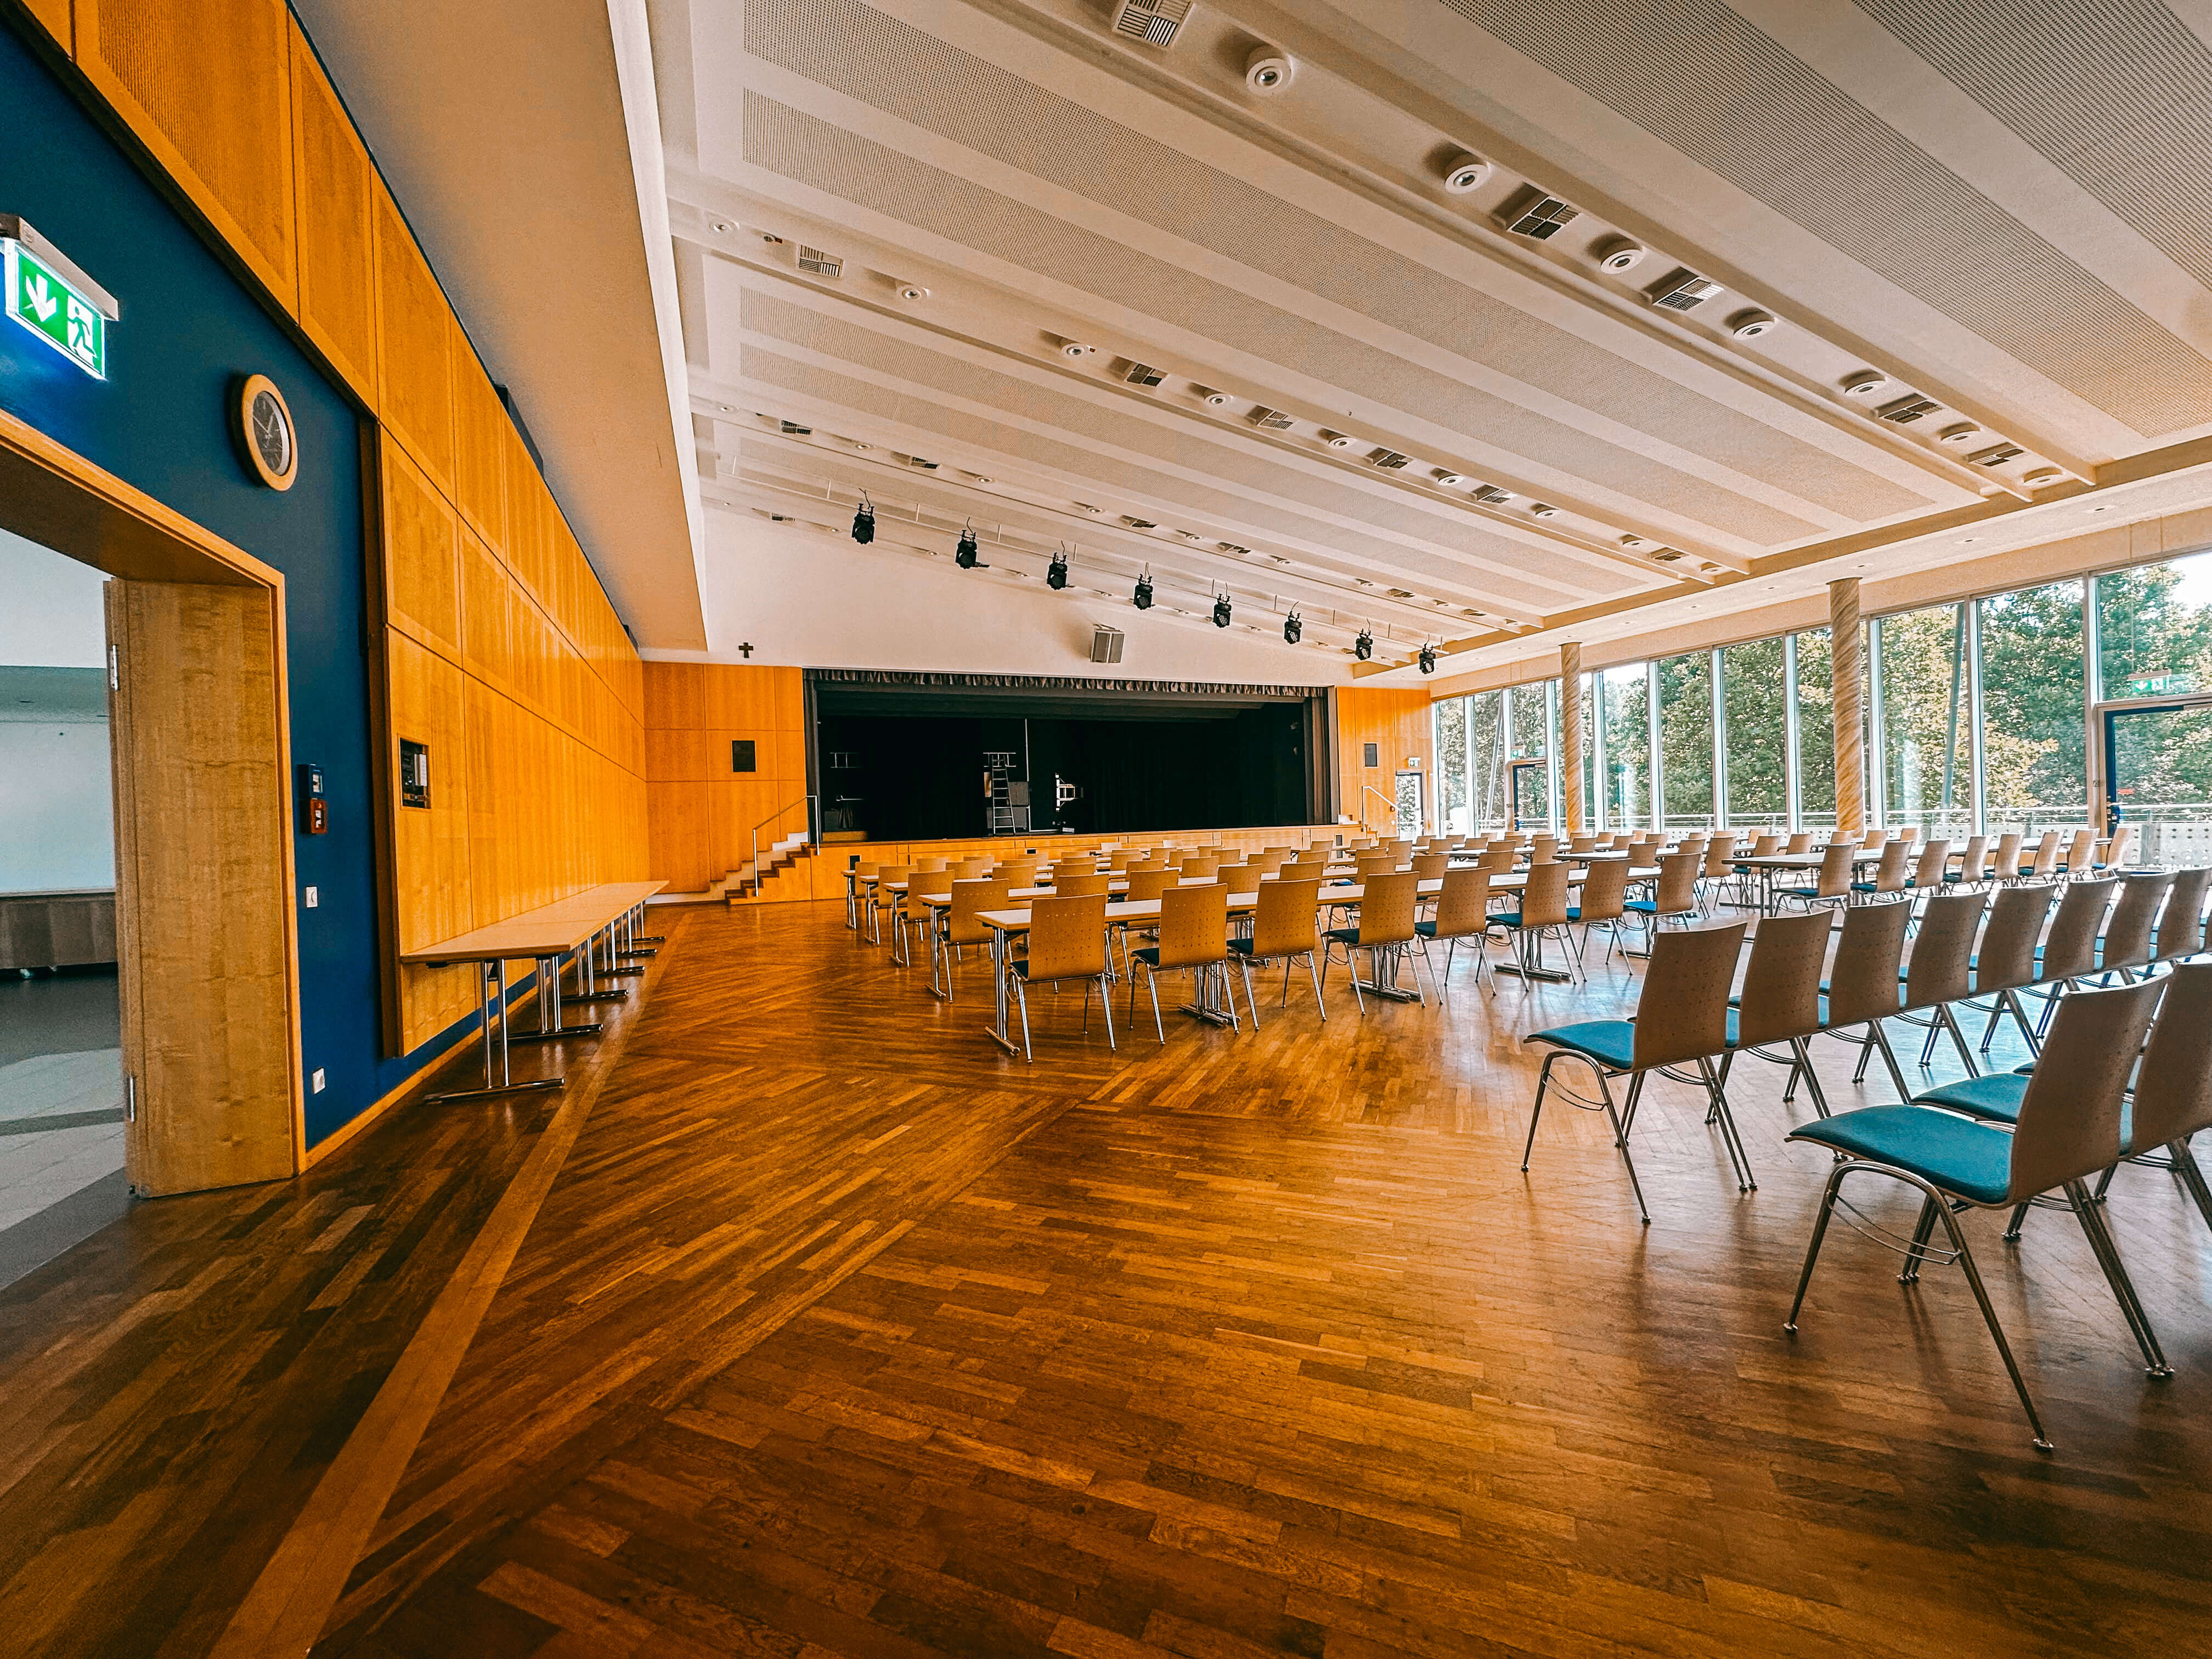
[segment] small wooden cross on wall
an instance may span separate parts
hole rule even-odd
[[[749,659],[754,647],[749,642],[743,642],[738,648],[743,657]]]

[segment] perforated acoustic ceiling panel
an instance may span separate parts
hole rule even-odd
[[[1912,492],[1296,205],[855,0],[747,0],[746,46],[752,53],[849,97],[1413,337],[1603,413],[1609,419],[1751,475],[1833,512],[1860,520],[1925,507],[1934,498]],[[1418,408],[1416,388],[1403,386],[1389,402]]]
[[[1181,499],[1225,520],[1327,543],[1350,533],[1317,520],[1272,516],[1271,501],[1340,515],[1352,513],[1360,522],[1482,560],[1491,574],[1468,581],[1512,581],[1521,596],[1513,602],[1553,609],[1585,592],[1621,592],[1640,586],[1634,571],[1595,561],[1562,561],[1557,553],[1492,533],[1469,510],[1362,490],[1237,447],[1195,436],[1189,429],[1123,415],[1079,398],[954,357],[748,288],[742,295],[741,321],[750,331],[1006,415],[1048,426],[1073,441],[1079,474],[1130,489],[1137,484],[1100,471],[1103,448],[1140,456],[1245,488],[1250,497],[1190,485],[1200,494]],[[1395,562],[1433,578],[1459,568],[1395,544],[1370,543]],[[981,445],[999,430],[963,427],[958,412],[944,412],[945,435]]]
[[[2173,431],[2212,419],[2212,362],[1718,0],[1437,0],[1887,279],[2146,437]],[[2101,27],[2106,6],[2083,6],[2090,29]]]
[[[2212,48],[2156,0],[1856,0],[1859,6],[2197,280],[2212,287]]]
[[[748,89],[743,104],[744,157],[757,166],[1040,276],[1347,391],[1528,459],[1534,466],[1597,481],[1625,496],[1743,540],[1770,546],[1812,537],[1819,528],[1812,522],[1546,416],[1030,208]]]

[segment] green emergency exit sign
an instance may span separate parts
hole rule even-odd
[[[0,215],[0,259],[4,259],[4,301],[8,316],[94,378],[107,379],[107,328],[119,313],[114,301],[29,226],[13,216]]]

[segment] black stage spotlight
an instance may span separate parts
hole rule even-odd
[[[1374,651],[1374,640],[1370,631],[1364,628],[1355,639],[1353,649],[1356,659],[1362,661],[1371,660]]]
[[[1048,587],[1056,591],[1064,589],[1067,585],[1069,578],[1069,568],[1066,555],[1064,549],[1057,552],[1048,566],[1046,580]]]
[[[1231,602],[1228,595],[1217,596],[1212,610],[1212,616],[1214,625],[1223,629],[1228,628],[1231,622]]]
[[[965,526],[956,546],[956,562],[962,569],[972,569],[978,567],[978,548],[971,524]]]
[[[1137,580],[1133,594],[1133,605],[1140,611],[1150,609],[1153,603],[1153,590],[1149,574],[1146,573]]]
[[[864,545],[872,542],[874,537],[875,521],[872,502],[864,492],[861,502],[854,515],[851,531],[852,538],[857,543]]]
[[[1283,627],[1283,636],[1286,643],[1295,645],[1299,642],[1302,632],[1302,622],[1297,613],[1294,610],[1287,616]]]
[[[1425,674],[1433,673],[1436,665],[1437,652],[1433,645],[1424,643],[1418,654],[1418,660],[1420,672]]]

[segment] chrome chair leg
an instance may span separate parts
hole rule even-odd
[[[2068,1184],[2065,1192],[2142,1352],[2148,1376],[2162,1380],[2173,1375],[2106,1222],[2103,1209],[2089,1196],[2085,1183],[2078,1180]]]
[[[1024,1060],[1033,1064],[1033,1054],[1026,1006],[1025,981],[1020,976],[1012,976],[1012,981],[1016,990],[1023,1032]]]
[[[1146,981],[1155,1014],[1156,1028],[1158,1041],[1164,1046],[1164,1032],[1157,992],[1157,972],[1148,969]]]
[[[2208,1226],[2212,1228],[2212,1191],[2186,1139],[2179,1139],[2169,1144],[2166,1149],[2172,1161],[2173,1171],[2196,1203]]]
[[[1322,1024],[1327,1022],[1325,1002],[1322,996],[1322,978],[1313,953],[1310,951],[1307,954],[1310,975],[1313,980],[1317,1011]],[[1285,976],[1286,995],[1290,966],[1285,962]]]
[[[1238,964],[1242,975],[1246,993],[1248,1008],[1254,1023],[1255,1032],[1260,1027],[1261,1023],[1253,994],[1249,957],[1244,957]]]
[[[1832,1115],[1814,1066],[1808,1039],[1802,1036],[1790,1040],[1796,1063],[1792,1073],[1791,1084],[1802,1077],[1818,1115],[1824,1120]]]

